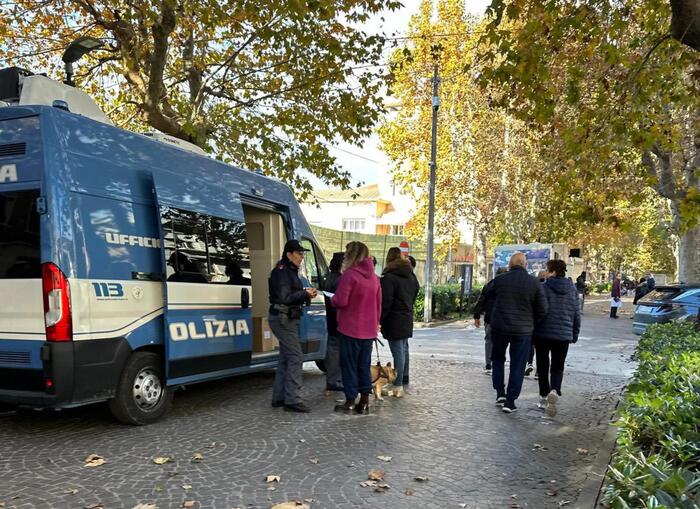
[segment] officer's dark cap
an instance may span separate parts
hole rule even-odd
[[[284,247],[284,253],[299,252],[305,252],[310,250],[303,247],[299,241],[295,239],[287,241]]]

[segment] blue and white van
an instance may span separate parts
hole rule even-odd
[[[309,282],[320,289],[327,273],[327,265],[291,190],[282,182],[218,162],[205,156],[72,112],[70,100],[44,101],[50,105],[27,105],[18,97],[0,97],[11,104],[0,109],[0,403],[32,407],[63,408],[107,400],[115,417],[129,424],[147,424],[160,418],[168,409],[175,387],[275,367],[279,352],[267,341],[253,340],[264,336],[268,305],[268,277],[287,239],[298,238],[309,248],[303,269]],[[325,309],[321,293],[304,312],[299,332],[306,361],[323,359],[326,347]],[[0,92],[17,88],[48,79],[15,72],[0,71]],[[71,88],[67,97],[82,93]]]

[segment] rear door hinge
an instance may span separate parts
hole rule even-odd
[[[46,198],[42,196],[39,196],[36,201],[36,205],[37,213],[41,215],[46,213],[47,209]]]

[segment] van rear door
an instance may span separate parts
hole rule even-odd
[[[240,200],[221,189],[198,182],[195,193],[202,199],[193,197],[195,189],[186,183],[169,183],[165,185],[156,180],[155,186],[160,217],[161,246],[165,279],[165,329],[166,371],[169,385],[187,383],[225,376],[247,369],[250,364],[252,351],[252,336],[250,263],[243,212]]]
[[[40,216],[37,210],[40,188],[42,161],[40,122],[39,116],[12,108],[2,108],[0,112],[0,391],[43,391],[42,363],[39,352],[46,339],[42,290],[41,248],[40,239]]]

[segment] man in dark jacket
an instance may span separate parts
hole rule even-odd
[[[302,305],[318,294],[315,288],[304,288],[297,272],[303,261],[305,249],[298,240],[289,240],[285,245],[282,258],[271,272],[269,282],[269,298],[270,302],[269,317],[270,327],[279,341],[280,349],[278,365],[273,386],[272,407],[284,406],[286,410],[298,412],[309,412],[310,408],[302,402],[300,393],[301,389],[303,356],[299,340],[299,324],[302,312]]]
[[[480,327],[480,320],[482,313],[484,316],[485,334],[484,338],[485,342],[485,362],[484,373],[488,375],[492,374],[492,363],[491,359],[492,351],[492,345],[490,321],[490,317],[492,302],[487,301],[486,297],[493,285],[494,278],[486,284],[482,291],[476,304],[473,313],[474,323],[477,328]],[[499,267],[496,272],[496,277],[508,271],[506,267]]]
[[[408,339],[412,337],[413,331],[413,310],[419,287],[418,282],[408,259],[403,258],[399,248],[391,248],[387,254],[386,264],[381,277],[382,301],[382,308],[380,321],[382,336],[388,340],[391,349],[397,376],[392,386],[386,388],[388,393],[398,397],[403,397],[404,379],[409,356]]]
[[[497,393],[496,403],[504,412],[509,413],[516,411],[515,401],[519,396],[522,386],[527,358],[530,348],[532,335],[536,322],[540,321],[547,313],[547,302],[542,286],[536,278],[529,275],[526,269],[526,259],[523,253],[517,252],[510,258],[509,271],[495,279],[485,298],[492,302],[490,321],[493,345],[492,362],[492,384]],[[509,346],[510,370],[507,391],[504,386],[504,375],[505,353]]]
[[[326,390],[333,391],[343,391],[339,352],[340,347],[337,326],[336,309],[330,304],[330,298],[325,297],[326,307],[326,319],[328,335],[327,350],[325,361],[326,375]],[[329,264],[329,273],[326,280],[325,286],[325,290],[330,293],[334,293],[341,275],[341,268],[344,257],[344,252],[335,252]]]
[[[546,279],[543,285],[548,304],[548,311],[544,319],[537,324],[533,337],[536,349],[538,377],[540,400],[538,407],[544,408],[547,416],[552,418],[556,413],[556,403],[560,395],[566,357],[570,343],[577,343],[580,329],[580,310],[577,290],[570,280],[565,277],[566,265],[563,260],[548,260]],[[551,370],[550,367],[550,353],[551,355]]]

